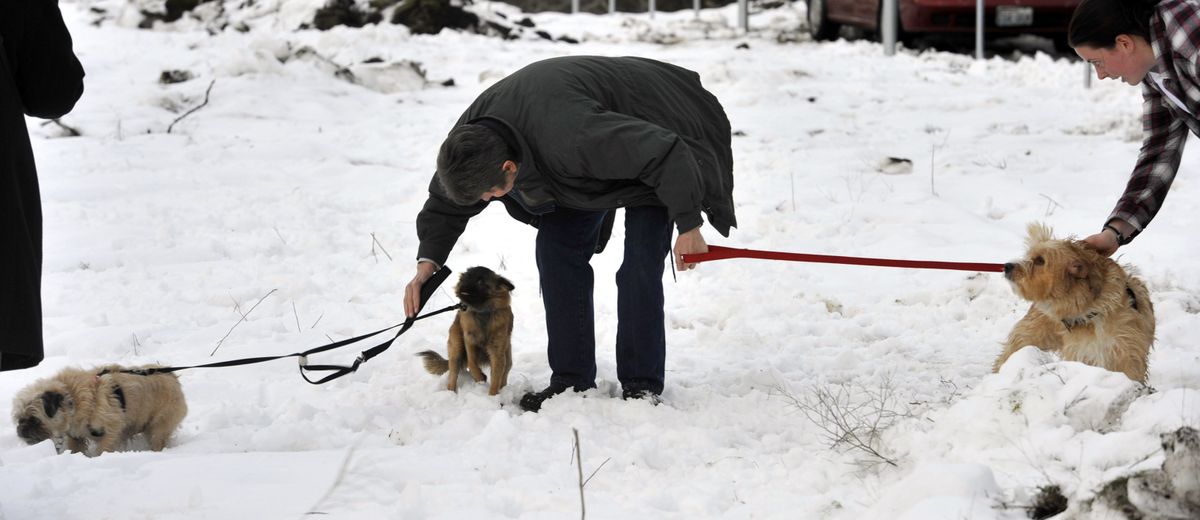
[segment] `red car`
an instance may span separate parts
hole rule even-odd
[[[984,29],[985,35],[1029,33],[1051,37],[1061,44],[1065,41],[1067,29],[1072,13],[1081,0],[985,0]],[[900,33],[905,36],[920,33],[974,33],[976,21],[976,0],[898,0]],[[883,0],[807,0],[809,29],[815,40],[830,40],[836,38],[841,25],[851,25],[871,31],[879,31]]]

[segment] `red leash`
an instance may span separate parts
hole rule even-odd
[[[900,260],[809,254],[779,252],[711,246],[708,253],[683,254],[684,263],[699,263],[709,261],[734,258],[747,258],[807,262],[909,268],[957,270],[987,272],[1004,272],[1004,264]]]

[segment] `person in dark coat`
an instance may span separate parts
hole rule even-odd
[[[63,20],[56,0],[2,0],[0,4],[0,288],[0,370],[13,370],[35,366],[43,359],[42,318],[41,308],[42,218],[37,174],[24,116],[52,119],[68,113],[82,94],[84,72],[72,49],[72,40]]]
[[[494,200],[500,200],[513,218],[537,227],[536,256],[546,318],[551,383],[543,391],[527,393],[519,403],[524,410],[537,411],[544,400],[570,389],[582,391],[596,386],[592,255],[604,250],[617,208],[624,208],[625,241],[624,258],[616,277],[618,292],[617,369],[623,397],[657,400],[664,388],[665,336],[662,278],[674,226],[679,232],[674,248],[676,268],[684,272],[696,266],[682,262],[682,254],[708,251],[700,229],[705,220],[725,237],[735,225],[730,124],[719,101],[703,87],[696,72],[645,58],[576,56],[547,59],[526,66],[488,88],[460,117],[441,147],[427,201],[417,217],[418,249],[417,273],[406,288],[405,311],[411,317],[418,309],[420,288],[446,260],[468,221]]]

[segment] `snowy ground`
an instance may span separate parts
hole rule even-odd
[[[694,68],[723,103],[733,124],[738,228],[728,240],[706,230],[711,244],[800,252],[949,261],[1002,262],[1020,255],[1026,223],[1045,220],[1063,235],[1095,232],[1123,187],[1140,142],[1138,90],[1108,81],[1083,89],[1083,64],[1039,56],[981,62],[959,55],[903,52],[890,59],[872,42],[792,43],[804,7],[757,13],[748,37],[731,32],[735,8],[657,16],[534,15],[541,29],[585,40],[579,45],[465,35],[411,36],[397,25],[300,33],[264,18],[250,32],[148,31],[91,22],[86,3],[62,5],[88,75],[84,99],[64,122],[85,132],[75,139],[30,119],[46,214],[45,302],[47,361],[35,369],[0,375],[0,397],[67,366],[153,362],[176,365],[293,352],[398,322],[417,244],[414,227],[441,137],[474,96],[500,77],[534,60],[566,54],[640,55]],[[1200,427],[1200,345],[1200,271],[1195,268],[1200,159],[1193,144],[1168,202],[1155,222],[1119,259],[1138,267],[1153,294],[1159,324],[1149,383],[1158,392],[1138,397],[1125,378],[1023,352],[997,376],[989,371],[1006,333],[1026,309],[1000,275],[737,260],[714,262],[667,282],[668,378],[663,405],[620,401],[613,356],[615,296],[611,282],[620,256],[620,227],[609,251],[596,258],[599,390],[550,400],[540,414],[520,413],[515,401],[549,380],[531,231],[493,207],[473,222],[448,263],[457,271],[486,264],[515,282],[514,367],[509,386],[495,399],[476,383],[451,393],[410,354],[428,348],[443,350],[448,317],[424,321],[358,373],[321,387],[303,383],[291,361],[180,373],[191,411],[165,452],[129,451],[88,459],[0,434],[0,515],[7,519],[363,518],[571,518],[581,512],[571,430],[579,431],[589,518],[1020,518],[1037,487],[1058,483],[1070,497],[1085,498],[1107,478],[1161,463],[1157,434],[1187,424]],[[798,407],[821,395],[880,402],[886,428],[873,446],[893,464],[844,444],[832,449],[825,432]],[[337,79],[321,59],[278,60],[305,46],[355,71],[372,89]],[[190,82],[162,87],[156,80],[168,68],[195,72]],[[911,159],[910,172],[881,173],[888,156]],[[404,74],[403,60],[421,63],[429,85]],[[209,105],[166,130],[184,111],[199,104],[214,80]],[[346,349],[320,361],[349,363],[357,352]],[[427,308],[453,303],[445,288]]]

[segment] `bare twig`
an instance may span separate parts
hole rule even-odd
[[[940,144],[931,144],[930,180],[931,194],[936,197],[939,196],[936,191],[935,184],[936,150],[945,146],[948,141],[950,132],[946,131],[943,139]],[[926,128],[926,133],[933,134],[942,130],[940,129]]]
[[[132,343],[135,356],[139,355],[138,350],[139,345],[140,347],[140,341],[135,332],[132,335]]]
[[[582,473],[581,453],[579,435],[578,429],[573,428],[574,442],[574,451],[576,458],[576,463],[578,475],[578,483],[581,506],[581,520],[586,518],[586,510],[584,490],[585,484]]]
[[[374,256],[374,249],[375,245],[378,245],[380,250],[385,254],[390,261],[394,261],[390,254],[386,250],[378,240],[374,233],[372,231],[371,235],[373,243],[372,246],[372,253]]]
[[[311,327],[310,325],[310,330],[314,328],[319,322],[323,318],[324,312],[322,312],[322,313],[312,325]]]
[[[226,334],[226,335],[219,340],[214,350],[210,353],[210,357],[214,355],[217,350],[232,333],[235,328],[247,319],[248,315],[264,300],[272,294],[277,291],[277,289],[273,289],[261,298],[244,314],[241,317]]]
[[[930,177],[931,193],[935,196],[937,196],[935,185],[935,163],[937,145],[931,145]]]
[[[214,78],[206,89],[204,101],[199,105],[189,110],[177,118],[168,126],[167,133],[170,134],[174,126],[183,119],[204,107],[209,103],[210,94],[216,80]]]
[[[790,171],[791,187],[791,201],[792,211],[795,212],[796,210],[795,185],[794,174],[794,170]]]
[[[581,507],[581,519],[586,519],[586,509],[584,495],[584,488],[590,481],[611,458],[606,459],[585,479],[583,478],[582,467],[580,443],[578,429],[573,428],[574,441],[573,452],[578,474],[578,483],[580,495]]]
[[[302,332],[301,326],[300,325],[300,321],[298,317],[298,313],[294,301],[292,302],[293,312],[297,327],[297,332]]]
[[[1048,202],[1047,208],[1045,214],[1046,218],[1047,217],[1051,216],[1054,212],[1056,208],[1062,208],[1064,207],[1052,198],[1044,194],[1039,193],[1039,196],[1045,198]]]
[[[81,131],[75,128],[62,123],[60,119],[53,119],[43,122],[41,126],[46,126],[52,124],[56,125],[65,131],[68,137],[77,137],[82,135]]]
[[[871,464],[884,463],[896,467],[898,462],[883,454],[880,444],[882,433],[902,418],[911,416],[908,411],[899,412],[895,409],[898,405],[892,380],[888,377],[882,380],[877,388],[851,388],[848,384],[817,386],[812,388],[808,396],[797,397],[784,389],[780,390],[805,417],[822,431],[831,448],[862,451],[871,458]]]
[[[600,470],[605,465],[612,459],[607,457],[604,462],[593,471],[588,477],[588,478],[583,481],[583,485],[586,486],[587,484]]]
[[[940,385],[950,390],[949,395],[943,399],[943,404],[950,405],[957,401],[960,396],[960,389],[956,383],[943,377],[939,377]]]
[[[286,239],[284,238],[278,228],[279,227],[275,227],[273,228],[276,233],[278,237],[284,245],[287,245]]]
[[[231,295],[230,294],[231,301],[232,301],[234,306],[234,310],[240,315],[244,317],[245,317],[246,314],[242,312],[239,302]]]

